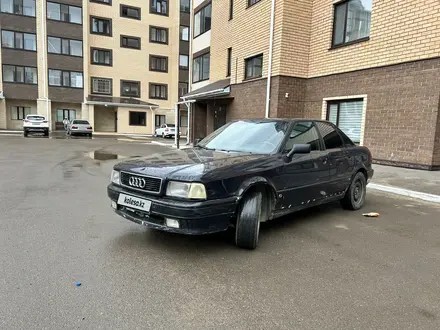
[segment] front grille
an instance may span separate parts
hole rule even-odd
[[[127,187],[138,190],[143,191],[154,193],[159,193],[161,188],[161,184],[162,180],[159,178],[150,177],[146,176],[134,175],[129,173],[121,172],[121,184]]]

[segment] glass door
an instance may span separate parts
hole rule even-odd
[[[76,119],[76,110],[68,109],[57,109],[56,121],[55,125],[57,130],[61,130],[65,128],[64,127],[63,121],[66,117],[69,121],[75,119]]]

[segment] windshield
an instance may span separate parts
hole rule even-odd
[[[85,120],[75,120],[71,123],[76,124],[90,125],[89,124],[89,122]]]
[[[236,121],[222,127],[201,141],[198,146],[203,148],[236,152],[245,152],[261,154],[269,154],[275,152],[283,140],[289,125],[289,122],[275,121]]]

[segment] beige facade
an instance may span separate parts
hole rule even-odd
[[[34,34],[36,39],[35,50],[22,58],[14,57],[10,46],[5,51],[9,54],[4,55],[5,47],[0,48],[0,64],[36,68],[38,80],[37,84],[29,84],[5,82],[0,69],[0,91],[5,91],[3,100],[0,95],[0,129],[21,129],[22,125],[21,119],[11,119],[10,108],[16,106],[28,108],[30,104],[32,112],[46,116],[50,121],[52,130],[63,129],[62,118],[67,115],[70,119],[80,118],[89,120],[95,131],[141,134],[153,134],[157,121],[156,115],[161,115],[160,122],[175,123],[175,106],[179,99],[179,82],[188,81],[179,69],[179,54],[185,54],[179,35],[181,25],[189,26],[189,19],[182,20],[183,14],[178,3],[167,1],[167,15],[152,13],[152,1],[123,1],[53,0],[54,4],[68,5],[81,10],[81,23],[63,21],[67,17],[55,18],[53,3],[48,7],[47,0],[36,0],[35,13],[27,16],[8,11],[6,4],[0,13],[3,30]],[[74,40],[82,42],[82,56],[63,53],[54,53],[54,45],[49,44],[48,37],[63,40]],[[49,70],[62,71],[62,84],[64,84],[64,76],[77,72],[82,73],[82,87],[74,86],[54,85],[54,77],[49,75]],[[91,27],[91,16],[111,20],[111,35],[94,34]],[[111,50],[111,65],[103,65],[92,63],[91,48]],[[92,77],[111,79],[111,93],[95,93],[91,81]],[[121,93],[121,80],[140,82],[140,94],[130,97]],[[167,58],[167,72],[150,71],[150,54]],[[167,44],[150,41],[150,26],[164,28],[167,32]],[[140,39],[140,49],[124,48],[121,42],[121,35]],[[150,84],[166,85],[166,97],[157,98],[151,97]],[[140,19],[123,17],[121,5],[139,9]],[[130,112],[144,112],[146,120],[140,125],[130,125]],[[66,78],[72,85],[73,78]]]

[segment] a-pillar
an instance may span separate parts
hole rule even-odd
[[[37,99],[37,114],[40,115],[45,116],[48,121],[49,121],[50,125],[49,130],[52,131],[52,118],[51,100],[47,99]]]
[[[6,108],[6,100],[4,99],[0,99],[0,129],[7,129]]]

